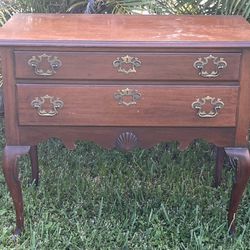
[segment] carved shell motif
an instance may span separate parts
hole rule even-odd
[[[121,134],[120,134],[117,139],[116,142],[116,147],[122,150],[129,151],[135,149],[138,145],[138,139],[136,135],[134,133],[130,132],[125,132]]]

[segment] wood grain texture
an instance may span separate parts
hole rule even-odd
[[[16,105],[16,90],[14,73],[13,50],[12,48],[8,48],[4,49],[0,48],[0,54],[2,58],[2,67],[4,98],[4,106],[5,120],[4,118],[5,126],[5,135],[7,143],[14,145],[18,145],[19,143],[19,133],[17,125],[18,124],[17,120]]]
[[[235,126],[236,120],[236,111],[238,95],[238,86],[222,87],[214,87],[190,86],[188,88],[181,86],[143,86],[138,85],[132,86],[128,85],[120,86],[107,85],[103,86],[84,86],[74,85],[70,86],[64,85],[45,85],[17,84],[17,90],[19,125],[45,125],[60,126],[64,125],[107,126],[172,126],[181,127],[185,126],[204,127],[231,127]],[[216,117],[210,118],[200,118],[197,114],[197,110],[192,108],[192,103],[198,99],[209,96],[221,99],[224,103],[224,108],[221,109]],[[45,117],[38,115],[37,110],[31,106],[31,102],[38,97],[42,97],[48,95],[59,99],[64,102],[64,106],[58,110],[58,114],[52,117]],[[135,105],[127,106],[119,103],[114,97],[114,93],[127,88],[135,90],[141,94],[141,99],[137,100]],[[52,108],[48,102],[44,104],[44,109],[49,110]],[[213,105],[207,105],[207,112],[213,109]],[[132,101],[129,96],[127,102]]]
[[[242,17],[236,16],[174,16],[136,15],[132,16],[126,15],[101,15],[43,14],[17,14],[5,24],[0,32],[0,45],[4,45],[49,46],[53,45],[58,46],[90,46],[97,47],[104,45],[113,47],[114,45],[118,46],[139,47],[143,46],[178,47],[235,47],[250,46],[250,29],[248,24]]]
[[[249,88],[250,82],[250,49],[246,49],[243,51],[243,55],[241,65],[241,71],[240,88],[238,104],[237,117],[236,139],[236,143],[235,141],[236,146],[243,147],[247,146],[248,144],[249,139],[248,134],[248,127],[250,119],[249,111],[248,107],[250,102],[249,97],[250,86]]]
[[[211,81],[211,79],[200,76],[194,66],[194,62],[198,60],[198,58],[205,58],[212,54],[214,57],[223,58],[227,63],[227,67],[221,70],[221,72],[219,76],[214,79],[219,80],[239,80],[240,53],[210,53],[209,51],[206,53],[159,53],[119,52],[84,52],[30,51],[15,51],[16,73],[16,78],[55,79],[90,79],[95,80],[99,79],[130,80],[187,80]],[[40,56],[44,54],[52,57],[56,56],[62,62],[62,66],[51,76],[40,76],[35,74],[33,68],[28,65],[28,60],[34,56]],[[123,57],[127,55],[139,59],[141,63],[140,67],[136,68],[136,72],[127,74],[120,72],[113,66],[113,62],[118,58]],[[217,69],[211,59],[208,64],[204,69],[210,72]],[[46,63],[46,59],[41,67],[45,69],[50,68]],[[132,67],[129,64],[127,68]]]
[[[41,142],[53,137],[54,138],[60,139],[65,146],[70,149],[74,149],[77,141],[82,140],[93,142],[105,148],[110,149],[115,148],[117,139],[123,132],[132,132],[138,139],[137,146],[140,148],[149,148],[154,146],[159,143],[164,143],[174,141],[178,141],[180,145],[180,149],[185,149],[196,139],[202,139],[221,147],[228,145],[233,145],[235,140],[234,136],[235,132],[234,128],[190,128],[184,127],[180,128],[170,127],[166,128],[162,127],[132,127],[134,126],[126,127],[122,126],[118,127],[81,127],[77,126],[59,127],[61,128],[50,126],[21,126],[19,127],[21,138],[21,145],[36,145]]]

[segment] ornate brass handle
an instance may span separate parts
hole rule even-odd
[[[39,56],[33,56],[29,59],[28,64],[30,66],[34,69],[34,73],[37,75],[42,76],[50,76],[56,73],[56,69],[57,70],[62,66],[62,62],[55,56],[51,56],[44,54],[43,54]],[[46,66],[46,68],[40,68],[43,67]]]
[[[114,61],[113,60],[113,65],[116,69],[117,67],[117,71],[120,72],[127,74],[132,73],[136,73],[136,68],[140,67],[142,63],[141,62],[138,58],[129,56],[130,55],[125,55],[127,56],[119,57]]]
[[[56,115],[57,113],[58,115],[58,110],[62,108],[64,105],[63,101],[58,98],[54,98],[53,96],[46,95],[41,97],[37,97],[31,102],[31,106],[37,110],[38,115],[42,116],[51,117]],[[45,104],[47,108],[45,108],[41,107]]]
[[[141,98],[141,94],[136,90],[131,90],[133,89],[125,88],[127,89],[119,90],[115,93],[114,92],[114,97],[118,102],[118,104],[124,104],[122,105],[128,106],[137,104],[137,102],[135,102]]]
[[[221,72],[221,70],[227,67],[227,62],[222,58],[215,57],[211,55],[207,56],[209,57],[199,58],[198,59],[198,60],[194,62],[193,67],[198,70],[198,74],[203,77],[206,78],[214,78],[219,76]],[[209,64],[209,62],[212,62],[216,69],[209,72],[205,70],[204,69],[207,64]]]
[[[215,97],[213,97],[207,96],[200,99],[199,98],[194,102],[192,104],[192,108],[198,110],[197,115],[202,118],[212,118],[218,115],[218,111],[224,107],[224,103],[220,100],[222,99],[217,98],[217,101]],[[204,110],[204,105],[206,105],[211,106],[211,110],[208,111]]]

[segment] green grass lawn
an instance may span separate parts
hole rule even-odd
[[[243,199],[238,215],[238,226],[237,237],[231,238],[227,233],[226,213],[232,182],[233,170],[226,166],[223,174],[224,178],[222,186],[217,189],[211,187],[214,169],[214,157],[212,146],[200,141],[194,143],[184,152],[178,151],[176,143],[158,145],[149,150],[137,150],[131,153],[122,153],[118,151],[108,151],[92,143],[79,142],[75,151],[69,151],[57,140],[50,140],[39,145],[39,159],[41,174],[40,186],[29,185],[31,172],[28,157],[23,157],[19,160],[20,170],[20,176],[24,193],[26,231],[14,242],[11,235],[15,220],[11,199],[7,190],[2,171],[0,173],[0,249],[90,249],[218,249],[250,249],[250,204],[250,184],[246,194]],[[1,151],[4,145],[3,131],[1,127]]]

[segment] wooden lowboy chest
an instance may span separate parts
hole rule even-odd
[[[6,143],[3,155],[3,169],[16,211],[16,234],[20,233],[24,226],[22,193],[16,163],[17,156],[29,153],[31,158],[33,179],[38,183],[37,143],[52,137],[57,137],[69,148],[74,148],[75,141],[79,139],[92,141],[108,148],[117,148],[128,150],[138,147],[153,147],[156,143],[178,140],[181,148],[185,148],[195,139],[200,138],[216,145],[220,153],[224,147],[227,154],[237,160],[236,182],[234,183],[228,214],[228,221],[232,234],[235,230],[235,215],[243,192],[250,176],[250,160],[248,148],[250,64],[250,26],[243,18],[236,16],[137,16],[105,15],[19,14],[12,17],[0,31],[0,49],[3,66]],[[221,168],[222,153],[217,158],[217,171]]]

